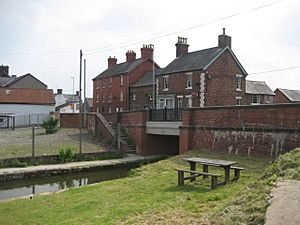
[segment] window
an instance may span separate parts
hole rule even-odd
[[[236,105],[241,105],[241,102],[242,98],[240,97],[236,97]]]
[[[109,114],[110,113],[112,112],[111,107],[108,108],[108,109]]]
[[[105,79],[103,79],[102,82],[102,88],[105,88]]]
[[[186,73],[187,77],[185,78],[187,79],[186,82],[186,89],[192,89],[192,73]]]
[[[167,91],[169,87],[169,83],[168,80],[169,76],[164,76],[163,79],[163,91]]]
[[[177,96],[177,108],[182,108],[183,106],[183,96]]]
[[[96,89],[99,89],[100,85],[100,80],[97,80],[96,87]]]
[[[133,93],[132,98],[133,101],[136,101],[136,93]]]
[[[159,108],[162,109],[164,108],[164,99],[160,99],[159,102]]]
[[[122,89],[120,92],[120,101],[123,101],[123,96],[124,98],[123,94],[124,96],[123,91]]]
[[[96,103],[100,102],[99,101],[99,93],[97,93],[96,96]]]
[[[191,108],[192,106],[192,97],[193,96],[190,95],[186,96],[187,102],[187,108]]]
[[[109,102],[112,102],[112,95],[109,95]]]
[[[102,97],[102,102],[105,102],[105,94],[103,94]]]
[[[113,78],[109,77],[109,87],[113,86],[112,85],[112,79]]]
[[[120,75],[120,84],[122,87],[123,83],[123,75]]]
[[[236,75],[236,91],[242,91],[242,75]]]
[[[260,95],[251,95],[251,104],[260,104]]]
[[[173,105],[174,101],[173,99],[166,99],[166,105],[165,103],[166,108],[171,109],[169,108],[174,108],[174,103]]]

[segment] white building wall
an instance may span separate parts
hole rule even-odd
[[[50,114],[50,113],[55,111],[55,107],[50,105],[41,105],[21,104],[0,104],[0,114],[8,113],[10,114],[14,114],[15,116],[15,126],[18,127],[24,126],[28,126],[32,124],[41,124],[45,119],[49,118]]]

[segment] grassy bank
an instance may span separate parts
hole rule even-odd
[[[152,164],[147,165],[132,171],[130,177],[106,182],[86,187],[71,189],[65,192],[35,197],[31,200],[17,200],[0,203],[0,224],[74,224],[172,224],[263,224],[269,191],[274,178],[271,173],[262,178],[265,170],[269,165],[269,160],[252,158],[209,152],[192,151],[187,154],[174,157]],[[188,164],[181,159],[191,155],[236,161],[247,170],[242,172],[240,181],[211,190],[209,180],[198,179],[195,183],[186,182],[185,186],[177,187],[177,174],[173,168],[188,168]],[[217,168],[210,171],[222,174],[221,170]]]

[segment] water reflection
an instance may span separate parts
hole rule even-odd
[[[125,168],[119,168],[117,169],[113,169],[97,171],[93,171],[73,174],[56,176],[47,177],[39,178],[33,178],[25,180],[21,180],[6,182],[0,184],[0,200],[25,196],[48,192],[53,192],[64,189],[69,188],[84,186],[91,184],[96,183],[103,181],[126,177],[128,174],[129,169]]]

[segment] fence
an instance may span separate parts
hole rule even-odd
[[[41,114],[29,114],[19,115],[15,115],[15,126],[18,127],[27,127],[33,125],[38,125],[42,124],[44,120],[48,119],[50,116],[49,114],[45,114],[39,113]]]
[[[181,121],[182,119],[182,110],[180,109],[170,109],[164,108],[166,109],[151,110],[150,108],[150,121]]]

